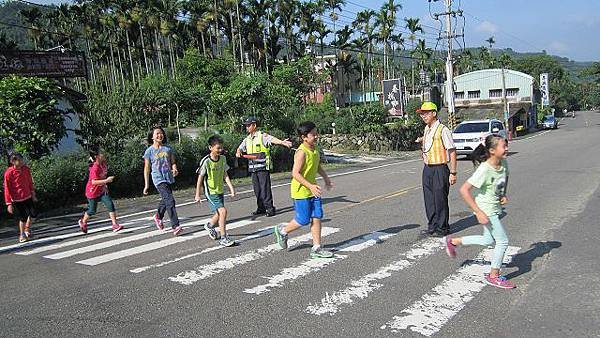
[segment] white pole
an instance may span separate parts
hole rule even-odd
[[[452,0],[445,0],[447,13],[446,18],[446,23],[448,46],[448,53],[446,63],[446,72],[447,76],[446,93],[448,108],[448,122],[450,130],[454,129],[456,123],[455,114],[454,88],[453,73],[452,50],[452,38],[451,21],[451,17],[449,13],[451,12]]]

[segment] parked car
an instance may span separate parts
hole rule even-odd
[[[470,155],[479,145],[483,143],[486,137],[491,134],[498,134],[506,139],[507,137],[506,131],[502,122],[495,119],[488,119],[486,120],[481,120],[463,121],[457,126],[453,132],[453,140],[455,144],[458,155]]]
[[[543,129],[557,129],[558,127],[558,121],[554,115],[546,115],[542,120],[541,125]]]

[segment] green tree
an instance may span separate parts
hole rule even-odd
[[[27,154],[33,158],[38,158],[49,153],[67,133],[63,122],[69,112],[58,108],[57,104],[62,92],[55,83],[42,78],[27,78],[12,76],[0,79],[0,137],[4,147],[12,147]]]

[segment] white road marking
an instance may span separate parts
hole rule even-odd
[[[217,245],[212,247],[204,249],[198,252],[193,253],[172,259],[173,260],[166,261],[146,266],[135,268],[129,271],[136,274],[146,271],[150,269],[157,268],[184,260],[190,258],[194,257],[221,249],[225,248],[221,245]],[[268,227],[260,230],[256,233],[237,240],[236,241],[238,244],[254,239],[267,236],[272,234],[272,226]]]
[[[350,286],[332,293],[328,293],[318,302],[314,304],[310,304],[305,310],[306,313],[317,315],[324,315],[322,314],[334,315],[339,312],[341,307],[345,305],[351,306],[355,299],[365,299],[372,292],[384,286],[379,281],[389,277],[394,273],[405,269],[411,266],[419,260],[435,253],[443,248],[443,244],[440,238],[430,238],[414,244],[407,252],[400,254],[401,258],[385,266],[380,268],[375,272],[364,276],[359,279],[351,281]]]
[[[389,329],[393,332],[409,329],[425,336],[431,336],[437,332],[486,286],[483,274],[489,272],[489,262],[493,255],[493,249],[484,249],[472,262],[462,267],[448,277],[440,284],[433,288],[430,293],[423,295],[421,299],[402,311],[400,316],[394,316],[392,320],[383,325],[380,329]],[[518,252],[520,248],[509,246],[506,252],[503,262],[507,264],[511,262],[514,255]]]
[[[70,250],[44,256],[46,258],[57,260],[77,255],[95,251],[130,242],[153,237],[161,235],[167,233],[163,230],[155,230],[131,236],[116,239],[92,245]],[[187,223],[182,225],[185,229],[191,226],[198,226],[203,224],[209,221],[211,219],[206,219],[200,220]]]
[[[284,268],[276,275],[268,277],[264,277],[268,282],[264,284],[251,288],[246,289],[242,292],[246,293],[258,295],[268,292],[277,287],[282,287],[286,281],[292,281],[306,276],[311,273],[320,271],[323,268],[348,257],[344,255],[335,254],[334,258],[312,259],[305,260],[299,266]],[[397,233],[373,232],[351,241],[333,250],[335,252],[358,252],[382,242],[384,240],[397,235]]]
[[[118,232],[111,232],[90,236],[84,236],[83,238],[49,245],[36,248],[29,250],[17,252],[14,254],[21,255],[31,255],[63,248],[66,247],[80,244],[97,240],[109,237],[117,236],[133,232],[137,230],[149,227],[148,225],[144,226],[130,228],[126,228]],[[123,223],[122,226],[127,226],[127,223]]]
[[[167,239],[145,244],[95,257],[79,261],[75,263],[91,266],[97,265],[120,259],[138,254],[155,250],[201,237],[206,236],[206,230],[202,230],[188,235],[183,234],[183,235]],[[257,221],[244,220],[232,223],[227,226],[229,230],[245,226],[250,224],[257,223]]]
[[[273,253],[280,250],[279,245],[276,243],[261,248],[243,253],[237,255],[214,263],[203,265],[194,270],[185,271],[177,275],[178,276],[169,277],[169,280],[185,285],[191,285],[196,282],[213,276],[222,272],[244,264],[264,258]],[[288,246],[291,248],[301,243],[309,241],[312,237],[310,233],[288,239]],[[324,237],[336,233],[340,230],[339,228],[323,227],[321,236]]]
[[[22,249],[39,245],[47,243],[55,242],[61,240],[76,237],[87,236],[79,231],[71,233],[47,237],[36,239],[22,243],[0,247],[0,253],[15,250]],[[104,227],[96,228],[88,230],[88,235],[91,234],[109,230],[112,231],[112,226],[106,226]],[[150,217],[145,217],[143,218],[135,219],[128,223],[132,224],[135,222],[149,220],[152,218]]]

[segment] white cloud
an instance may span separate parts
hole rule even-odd
[[[550,43],[548,48],[550,51],[561,52],[565,52],[569,50],[569,48],[567,44],[563,42],[554,40]]]
[[[478,25],[476,29],[478,32],[482,32],[492,34],[496,33],[498,31],[498,27],[493,23],[489,21],[483,21]]]
[[[588,28],[591,28],[600,24],[600,16],[596,15],[580,14],[576,15],[571,15],[567,17],[563,20],[566,24],[571,24],[580,26],[584,26]]]

